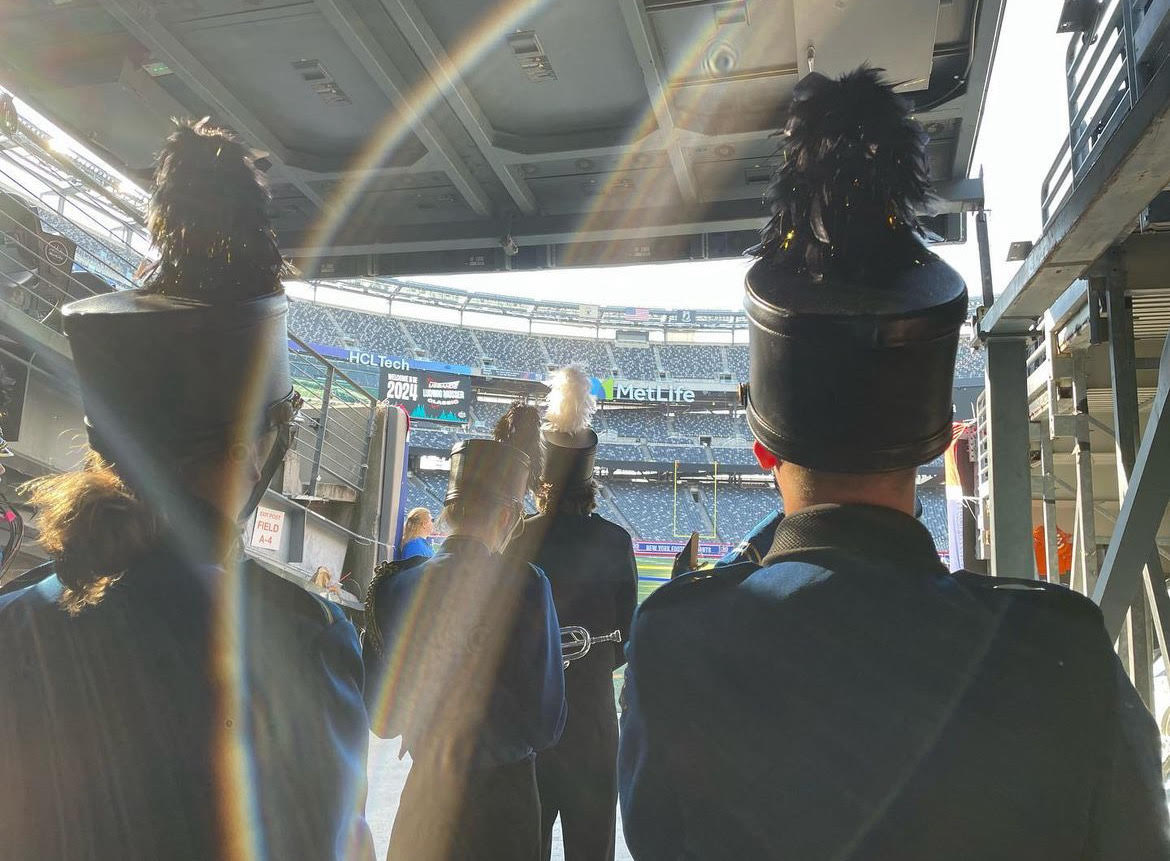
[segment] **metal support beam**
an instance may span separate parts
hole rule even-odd
[[[314,496],[318,483],[328,423],[328,416],[335,370],[332,364],[327,365],[320,412],[317,421],[317,435],[307,492],[309,496]]]
[[[1165,481],[1170,465],[1170,336],[1163,346],[1157,392],[1128,483],[1117,521],[1093,596],[1101,609],[1110,636],[1117,637],[1121,631],[1125,615],[1141,585],[1141,573],[1155,545],[1155,537],[1170,500],[1170,482]]]
[[[1144,579],[1144,585],[1151,626],[1165,668],[1170,660],[1170,599],[1161,565],[1159,552],[1151,553],[1147,568],[1147,575]],[[1153,712],[1153,703],[1147,703]]]
[[[1124,496],[1135,461],[1139,434],[1138,399],[1132,313],[1125,290],[1125,276],[1116,255],[1111,255],[1106,275],[1106,297],[1109,327],[1109,350],[1113,392],[1113,407],[1119,496]],[[1152,701],[1152,655],[1147,630],[1148,620],[1143,592],[1135,591],[1121,636],[1121,657],[1138,691],[1148,706]]]
[[[1073,356],[1072,393],[1075,409],[1075,432],[1073,448],[1076,482],[1076,504],[1074,531],[1074,564],[1072,587],[1083,594],[1090,594],[1095,586],[1100,564],[1099,552],[1096,543],[1091,439],[1089,416],[1086,357],[1083,351],[1076,351]]]
[[[485,189],[459,155],[452,143],[433,121],[424,115],[425,108],[400,71],[390,62],[381,46],[348,0],[315,0],[318,9],[343,40],[382,91],[391,101],[398,116],[397,121],[412,131],[429,151],[437,157],[458,191],[477,214],[488,215],[492,213],[492,202]]]
[[[991,308],[995,301],[991,268],[987,214],[981,207],[976,214],[976,231],[982,293],[982,301],[984,308]]]
[[[289,151],[275,133],[270,130],[219,81],[206,66],[173,35],[157,21],[154,5],[134,0],[99,0],[103,8],[124,27],[158,59],[163,61],[202,99],[220,113],[223,121],[231,125],[235,131],[267,151],[272,162],[282,168],[291,161]],[[316,206],[323,206],[323,198],[302,179],[291,172],[281,171],[282,175]]]
[[[641,0],[618,0],[638,62],[641,66],[649,98],[658,126],[665,133],[667,140],[667,154],[680,191],[685,202],[695,202],[698,198],[697,185],[678,138],[676,126],[671,111],[665,82],[670,76],[663,71],[663,61],[655,45],[649,20]]]
[[[1031,532],[1032,524],[1026,365],[1027,345],[1023,338],[992,338],[987,343],[986,390],[988,417],[990,484],[991,573],[996,576],[1035,577],[1035,568]]]
[[[1061,583],[1059,560],[1056,515],[1056,501],[1051,439],[1047,428],[1042,426],[1039,441],[1041,457],[1042,503],[1046,578],[1049,583]]]
[[[533,214],[537,209],[537,202],[529,185],[515,173],[495,147],[495,131],[448,56],[442,44],[413,0],[381,0],[382,5],[415,51],[427,72],[478,148],[481,154],[522,213]]]

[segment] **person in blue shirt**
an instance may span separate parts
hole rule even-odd
[[[245,558],[239,525],[254,509],[287,451],[299,400],[291,386],[287,341],[287,305],[280,281],[283,264],[265,214],[269,197],[243,143],[204,122],[180,127],[161,151],[148,224],[160,256],[141,287],[69,303],[62,314],[76,369],[90,449],[82,468],[38,480],[30,494],[49,562],[2,591],[0,609],[0,858],[67,861],[202,861],[235,858],[311,861],[373,859],[373,843],[363,816],[369,731],[361,690],[363,675],[357,633],[339,609]]]
[[[777,483],[785,512],[762,525],[728,564],[683,574],[649,595],[636,614],[630,640],[619,761],[623,830],[636,861],[775,859],[878,861],[1170,858],[1170,836],[1157,727],[1123,671],[1099,612],[1091,600],[1054,584],[947,571],[924,524],[914,518],[916,470],[951,444],[954,360],[969,301],[961,277],[922,244],[916,218],[927,196],[925,136],[904,100],[873,69],[863,68],[834,81],[812,72],[795,85],[783,141],[783,162],[766,196],[774,212],[747,278],[750,378],[744,401],[758,461]],[[752,552],[771,531],[761,559]]]
[[[434,524],[430,511],[424,507],[417,507],[410,510],[405,518],[402,537],[396,559],[400,561],[414,557],[431,558],[434,552],[428,539],[432,533]]]
[[[535,774],[535,753],[555,744],[563,730],[566,714],[560,628],[548,579],[539,568],[501,552],[521,523],[530,466],[528,457],[516,448],[490,439],[461,440],[451,451],[451,472],[442,520],[450,532],[433,558],[382,565],[369,589],[364,654],[367,671],[366,700],[373,731],[383,738],[401,737],[401,749],[413,759],[392,831],[388,858],[409,861],[539,860],[541,848],[540,807]]]

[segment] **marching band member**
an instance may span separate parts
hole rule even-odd
[[[516,404],[497,428],[498,438],[509,424],[514,429],[530,427],[516,436],[534,439],[543,447],[543,472],[535,490],[539,513],[526,521],[523,533],[510,550],[547,572],[561,625],[583,627],[592,635],[602,636],[620,630],[622,642],[593,646],[585,657],[570,664],[565,673],[568,714],[564,734],[557,745],[538,754],[537,778],[542,808],[543,858],[550,858],[553,825],[560,814],[565,861],[595,861],[614,858],[617,790],[616,767],[618,732],[612,672],[625,663],[623,649],[637,601],[637,571],[629,532],[595,513],[597,488],[592,476],[598,436],[589,426],[596,404],[590,392],[590,380],[578,367],[568,366],[554,374],[542,427],[536,408]]]
[[[560,630],[548,581],[539,569],[500,553],[522,521],[522,502],[529,477],[529,458],[520,450],[493,440],[473,439],[460,442],[452,449],[450,478],[441,520],[450,532],[435,556],[424,561],[417,557],[380,568],[367,597],[367,704],[375,733],[385,738],[399,737],[413,760],[393,828],[388,857],[394,861],[430,861],[434,859],[534,861],[540,857],[540,808],[534,769],[535,754],[558,740],[566,718]]]
[[[204,122],[181,126],[165,143],[158,162],[148,224],[160,256],[141,288],[84,299],[63,308],[63,320],[75,363],[91,450],[82,469],[38,480],[31,488],[43,545],[51,557],[39,581],[0,598],[0,859],[142,859],[372,859],[372,844],[363,816],[368,725],[361,694],[362,670],[356,631],[337,608],[244,558],[239,523],[252,512],[285,454],[299,401],[290,384],[282,261],[266,217],[267,193],[244,145]]]
[[[873,69],[863,68],[834,81],[813,72],[797,83],[783,141],[783,161],[768,195],[773,214],[746,280],[751,372],[746,407],[760,465],[775,476],[785,508],[766,556],[683,576],[659,588],[639,609],[627,653],[628,708],[623,714],[620,766],[624,834],[636,859],[907,859],[1170,858],[1157,728],[1123,672],[1095,605],[1058,585],[948,572],[915,512],[915,469],[940,455],[950,443],[953,368],[968,297],[961,278],[922,244],[914,214],[927,198],[925,137],[900,96]]]

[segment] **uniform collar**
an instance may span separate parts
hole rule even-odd
[[[450,535],[443,540],[440,551],[447,553],[457,553],[465,555],[491,555],[490,549],[486,543],[475,537],[463,535]]]
[[[779,556],[795,551],[819,548],[827,548],[864,558],[911,566],[941,566],[932,536],[923,524],[909,515],[890,508],[875,506],[826,504],[813,506],[785,516],[777,528],[771,548],[762,563],[766,566],[777,561]]]

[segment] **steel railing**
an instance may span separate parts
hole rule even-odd
[[[359,493],[365,489],[368,476],[367,460],[377,404],[376,397],[290,331],[290,362],[294,386],[304,399],[294,446],[300,465],[299,479],[304,496],[317,496],[322,484],[341,485]]]
[[[1142,87],[1134,44],[1135,20],[1141,0],[1110,0],[1104,3],[1093,30],[1070,42],[1066,57],[1066,83],[1068,104],[1069,132],[1041,185],[1041,208],[1043,221],[1046,226],[1095,161],[1101,150],[1136,102]]]

